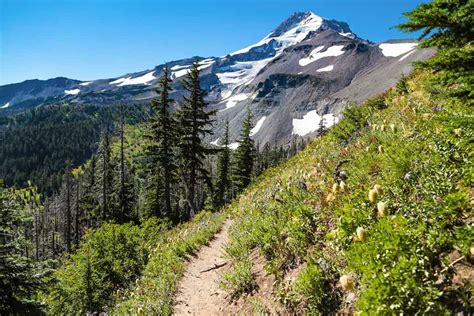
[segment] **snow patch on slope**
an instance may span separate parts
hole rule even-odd
[[[330,127],[338,122],[338,118],[331,113],[321,116],[317,114],[316,110],[312,110],[305,114],[302,119],[293,119],[292,123],[293,125],[292,135],[304,136],[310,133],[317,131],[323,119],[323,124],[326,128]]]
[[[76,95],[80,93],[82,91],[79,89],[73,89],[69,90],[64,90],[64,93],[67,95]]]
[[[325,46],[320,46],[316,48],[312,51],[308,57],[303,58],[299,60],[299,65],[302,66],[306,66],[311,63],[315,61],[325,57],[336,56],[342,55],[344,53],[343,49],[344,45],[336,45],[328,48],[326,51],[322,52],[321,51],[324,47]]]
[[[419,43],[384,43],[379,45],[379,47],[382,51],[383,55],[387,57],[397,57],[406,53],[414,49],[418,44]]]
[[[231,56],[235,55],[249,52],[253,48],[262,46],[269,43],[272,40],[277,40],[279,48],[278,49],[277,55],[285,48],[292,45],[296,44],[302,41],[307,37],[310,32],[318,30],[321,26],[323,22],[323,19],[311,12],[308,17],[303,20],[292,28],[284,33],[278,36],[272,36],[273,32],[269,34],[264,38],[260,41],[254,44],[242,49],[236,51],[230,54]]]
[[[172,67],[171,66],[170,70],[175,71],[183,69],[187,69],[191,66],[189,65],[176,65]]]
[[[233,71],[221,73],[216,73],[217,76],[220,82],[225,85],[237,86],[240,85],[247,85],[254,79],[258,72],[268,64],[273,58],[272,57],[261,60],[241,62],[237,62],[233,65],[229,66]]]
[[[209,143],[215,146],[218,146],[220,138],[217,138],[217,139]]]
[[[184,68],[186,69],[182,69],[174,72],[173,71],[171,77],[174,79],[181,77],[187,74],[189,70],[189,68]]]
[[[399,61],[401,61],[408,57],[410,55],[414,53],[416,51],[414,50],[413,50],[409,52],[400,58]]]
[[[243,101],[247,99],[249,95],[244,93],[239,93],[241,94],[237,94],[227,99],[226,105],[226,109],[229,109],[235,106],[238,102]]]
[[[353,33],[349,32],[340,32],[339,34],[343,36],[351,39],[355,39],[356,36]]]
[[[250,136],[254,136],[259,131],[263,124],[266,118],[266,116],[263,116],[256,124],[252,129],[250,133]]]
[[[6,104],[0,107],[2,109],[8,108],[10,106],[10,102],[7,102]]]
[[[229,143],[229,148],[233,150],[237,149],[238,148],[240,144],[238,142],[234,142],[230,144]]]
[[[90,84],[94,82],[91,81],[89,82],[84,82],[79,84],[79,85],[84,86],[90,85]]]
[[[170,68],[172,72],[171,76],[173,80],[174,79],[175,79],[183,76],[187,74],[192,65],[176,65]],[[202,70],[211,66],[215,61],[214,59],[210,58],[203,60],[199,62],[200,66],[197,69]]]
[[[112,82],[109,83],[111,84],[115,84],[119,86],[132,85],[145,84],[157,78],[154,75],[154,70],[141,76],[135,78],[127,77],[120,78]]]
[[[329,65],[329,66],[321,68],[316,70],[316,72],[328,72],[333,70],[334,69],[334,65]]]
[[[198,68],[203,69],[213,64],[216,61],[212,58],[209,58],[207,59],[202,60],[198,63],[200,63],[200,67]]]

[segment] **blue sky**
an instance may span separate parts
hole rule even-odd
[[[292,13],[298,11],[311,11],[323,17],[348,22],[353,32],[374,42],[397,38],[414,38],[414,35],[401,33],[391,27],[403,21],[402,13],[411,10],[424,1],[404,0],[211,0],[0,0],[0,84],[19,82],[28,79],[45,79],[61,76],[82,80],[116,77],[127,73],[148,69],[164,62],[194,56],[219,56],[247,46],[261,39]]]

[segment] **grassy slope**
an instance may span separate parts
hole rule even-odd
[[[328,312],[358,310],[371,313],[420,312],[440,314],[472,304],[472,284],[462,284],[457,277],[453,278],[453,269],[441,272],[453,259],[465,254],[464,262],[473,260],[468,255],[473,244],[472,214],[473,194],[472,142],[474,122],[470,108],[444,97],[429,84],[430,74],[420,72],[410,78],[407,83],[347,114],[345,119],[325,136],[315,141],[304,151],[280,166],[269,170],[233,205],[232,210],[238,219],[231,232],[231,243],[226,250],[233,261],[233,268],[224,278],[224,286],[237,297],[255,286],[251,270],[250,252],[257,248],[267,261],[266,269],[281,281],[276,287],[276,296],[292,310],[304,312]],[[284,272],[303,264],[303,268],[294,282],[284,282]],[[342,290],[338,279],[345,274],[355,285],[353,290]],[[377,184],[383,188],[373,203],[369,201],[368,192]],[[377,202],[385,202],[384,214],[378,214]],[[362,241],[357,238],[357,227],[361,235]]]

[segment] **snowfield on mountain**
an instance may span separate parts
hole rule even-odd
[[[247,47],[220,57],[195,57],[159,65],[155,68],[110,79],[91,80],[84,82],[63,78],[45,80],[30,80],[20,83],[0,86],[0,103],[9,104],[0,108],[0,115],[7,115],[23,111],[29,107],[64,102],[83,104],[115,105],[120,102],[135,103],[149,102],[154,96],[158,78],[165,66],[170,67],[173,80],[172,97],[179,99],[182,94],[181,80],[187,73],[193,60],[200,59],[202,83],[208,94],[206,99],[210,108],[219,110],[214,128],[214,135],[205,141],[210,143],[222,136],[225,121],[229,121],[230,141],[235,143],[248,106],[252,110],[255,124],[260,123],[258,130],[253,137],[260,144],[285,144],[295,135],[310,137],[316,134],[319,117],[331,114],[339,118],[343,109],[352,102],[360,102],[389,88],[404,74],[411,72],[411,63],[416,60],[424,60],[433,54],[433,50],[415,50],[417,43],[413,41],[389,41],[378,44],[357,37],[346,23],[323,18],[311,12],[300,12],[292,15],[262,39]],[[317,111],[306,118],[304,130],[294,124],[311,111]]]

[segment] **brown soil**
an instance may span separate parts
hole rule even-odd
[[[275,293],[276,280],[274,276],[265,272],[264,268],[266,261],[264,257],[259,253],[258,249],[254,249],[251,254],[252,268],[252,273],[257,287],[253,292],[243,296],[238,300],[233,302],[232,314],[247,315],[263,314],[266,315],[295,315],[296,313],[288,311],[284,306],[277,301]],[[296,269],[289,272],[285,275],[285,281],[290,281],[294,271],[296,276],[297,273]]]
[[[280,304],[276,302],[274,294],[275,278],[264,271],[265,259],[255,249],[251,256],[253,266],[252,270],[257,286],[254,292],[244,296],[236,301],[231,301],[229,294],[220,288],[221,275],[231,266],[223,251],[228,241],[228,230],[232,223],[229,219],[224,224],[222,229],[207,246],[202,247],[195,255],[190,258],[176,297],[176,304],[174,310],[174,315],[246,315],[253,314],[257,311],[272,315],[292,315]],[[260,310],[255,309],[257,304]],[[292,274],[286,275],[291,278]]]
[[[230,304],[227,299],[227,293],[219,287],[221,273],[228,267],[228,261],[224,255],[224,248],[228,241],[228,230],[231,224],[231,220],[227,220],[224,224],[221,231],[215,235],[213,239],[208,245],[201,248],[194,257],[191,257],[177,293],[174,315],[228,315],[227,309]]]

